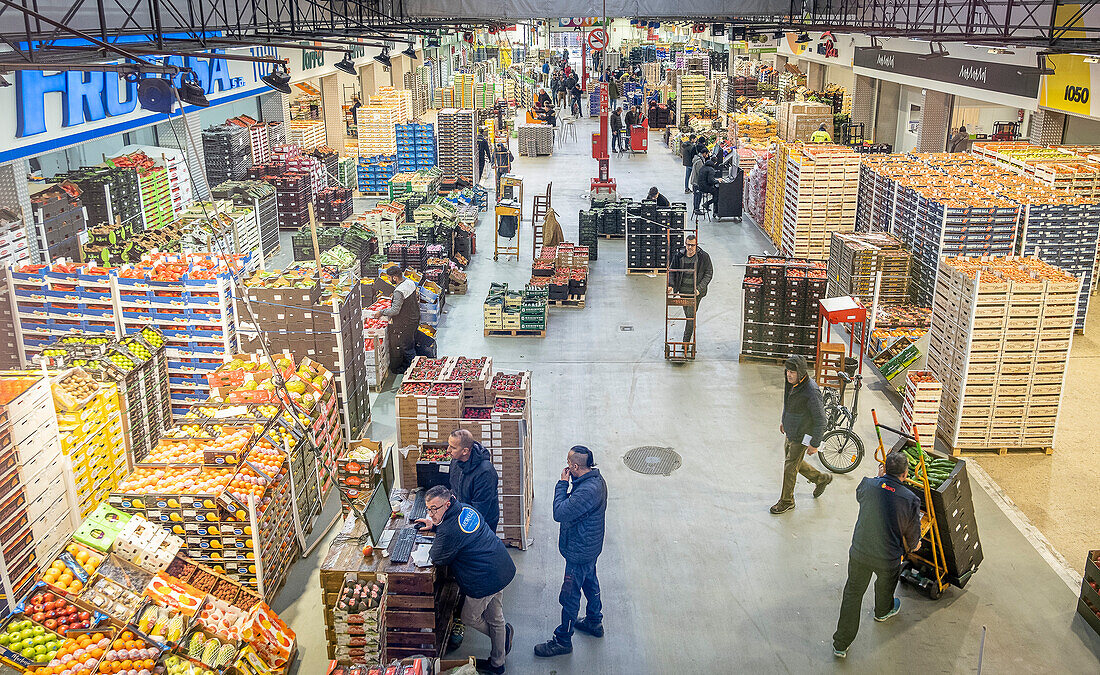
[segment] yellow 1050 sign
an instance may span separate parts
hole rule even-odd
[[[1094,64],[1087,63],[1081,55],[1064,54],[1047,56],[1048,60],[1055,70],[1055,75],[1043,76],[1039,96],[1039,104],[1043,107],[1084,116],[1100,117],[1100,105],[1094,106],[1091,88]],[[1100,70],[1096,78],[1100,83]]]

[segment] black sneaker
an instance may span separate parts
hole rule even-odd
[[[476,668],[479,673],[491,673],[495,675],[500,675],[506,672],[506,668],[504,664],[497,666],[493,666],[490,664],[488,659],[476,659]]]
[[[823,493],[828,485],[833,481],[833,476],[830,474],[824,474],[822,479],[816,486],[813,492],[813,497],[816,498],[820,497]]]
[[[460,647],[464,639],[464,625],[460,620],[456,620],[451,633],[449,636],[445,654],[446,653],[450,653]]]
[[[601,638],[604,636],[604,629],[601,622],[589,623],[587,618],[576,621],[573,626],[576,630],[594,637]]]
[[[572,646],[561,643],[555,639],[551,639],[544,643],[534,646],[534,653],[536,657],[551,657],[568,654],[572,652]]]
[[[514,631],[513,627],[510,623],[506,623],[506,638],[505,651],[506,655],[511,651],[513,640]]]

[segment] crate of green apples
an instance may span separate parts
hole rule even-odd
[[[16,614],[11,617],[0,632],[0,654],[6,659],[25,668],[48,663],[53,658],[63,642],[63,638],[21,614]]]

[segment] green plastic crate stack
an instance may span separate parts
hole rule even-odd
[[[525,291],[520,309],[520,330],[545,330],[547,322],[547,297],[544,295],[538,295],[530,294]]]
[[[337,166],[337,179],[340,184],[346,188],[353,190],[358,190],[357,177],[357,170],[356,157],[341,157]]]

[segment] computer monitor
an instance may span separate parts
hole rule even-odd
[[[388,494],[379,486],[373,491],[365,509],[363,513],[373,545],[378,546],[384,531],[391,518],[392,512]]]
[[[395,463],[392,459],[393,451],[393,446],[382,450],[383,455],[381,461],[380,472],[381,470],[381,483],[387,495],[392,495],[395,481]]]

